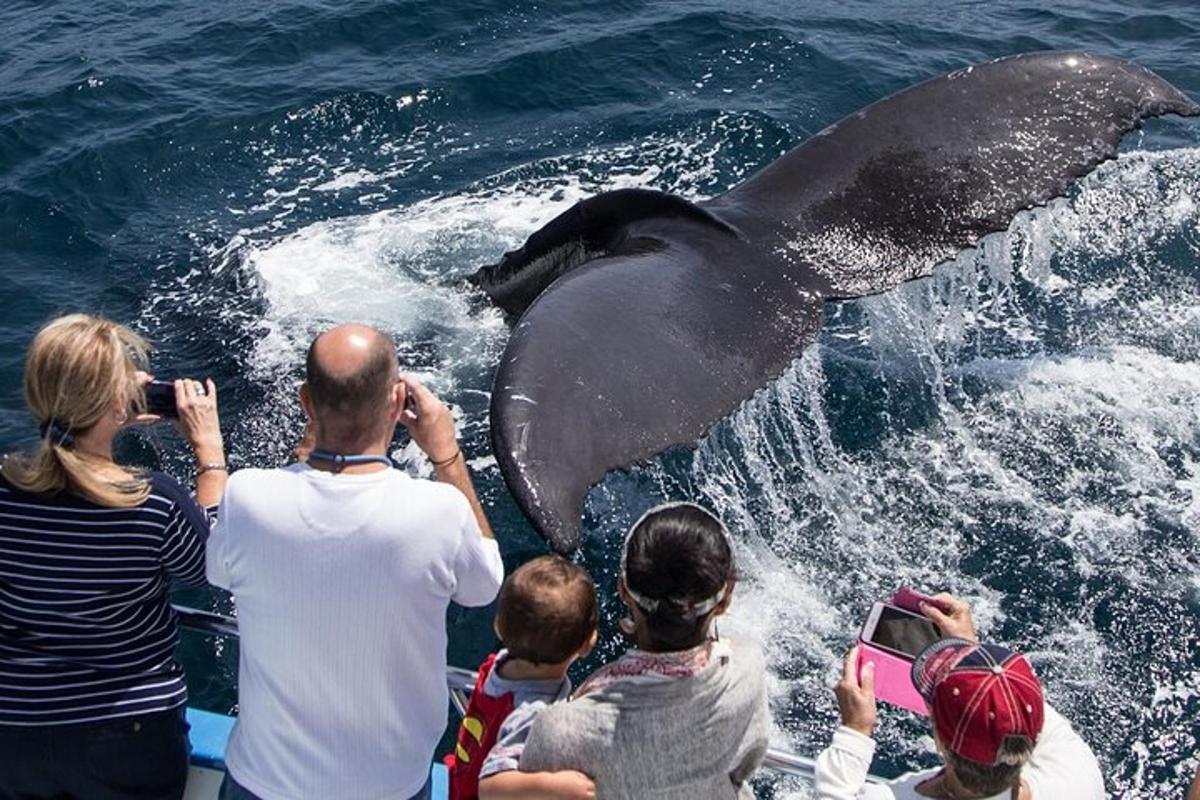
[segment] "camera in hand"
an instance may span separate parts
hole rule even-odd
[[[147,413],[172,418],[178,418],[174,381],[156,381],[145,383],[144,390]]]

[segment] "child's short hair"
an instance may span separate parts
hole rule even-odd
[[[598,626],[598,610],[595,590],[591,578],[583,568],[555,554],[534,558],[520,567],[506,579],[500,591],[496,621],[497,632],[511,656],[539,664],[554,664],[566,661],[586,644]]]

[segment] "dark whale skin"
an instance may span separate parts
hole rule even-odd
[[[610,470],[628,468],[675,446],[689,446],[789,365],[820,331],[823,302],[878,293],[929,273],[987,234],[1007,229],[1017,212],[1047,203],[1115,153],[1122,137],[1150,116],[1200,114],[1200,106],[1151,71],[1124,60],[1078,52],[1047,52],[1015,56],[951,72],[885,98],[818,133],[730,191],[700,204],[650,190],[619,190],[582,201],[530,236],[525,245],[470,278],[517,321],[495,378],[490,411],[492,442],[500,469],[513,496],[538,533],[559,553],[576,549],[586,492]]]

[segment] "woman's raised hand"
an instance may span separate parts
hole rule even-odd
[[[178,417],[174,424],[191,446],[200,463],[224,463],[224,451],[219,416],[216,386],[210,377],[204,385],[193,379],[178,379],[174,382]]]

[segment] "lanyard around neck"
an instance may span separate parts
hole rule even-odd
[[[357,454],[350,455],[322,450],[313,450],[308,454],[308,459],[331,463],[340,468],[345,467],[376,463],[384,464],[390,467],[396,466],[391,458],[385,455]]]

